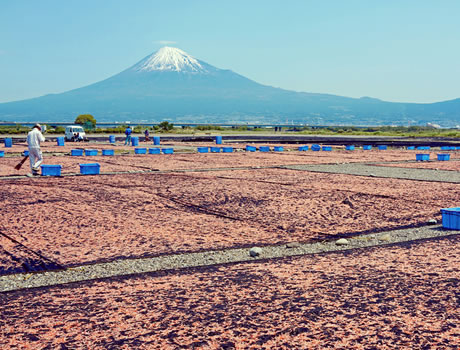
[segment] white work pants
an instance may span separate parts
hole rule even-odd
[[[41,148],[29,148],[29,154],[30,166],[32,171],[38,171],[39,169],[39,167],[43,161],[42,153],[40,149]]]

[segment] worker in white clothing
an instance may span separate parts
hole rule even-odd
[[[39,175],[39,167],[43,160],[42,153],[40,147],[40,143],[45,141],[45,139],[41,132],[41,124],[35,124],[31,131],[29,132],[27,137],[27,141],[29,152],[30,165],[32,172],[33,176]]]

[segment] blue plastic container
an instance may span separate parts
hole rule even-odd
[[[450,154],[437,154],[437,160],[440,161],[449,161],[450,159]]]
[[[41,175],[44,176],[61,176],[61,172],[62,166],[60,165],[41,165]]]
[[[456,150],[456,147],[455,146],[451,146],[450,145],[449,150]]]
[[[429,150],[430,148],[430,146],[419,146],[418,145],[417,150]]]
[[[448,146],[441,146],[441,148],[439,149],[444,150],[450,150],[450,147]]]
[[[153,144],[156,145],[160,145],[160,137],[158,136],[154,136],[153,139]]]
[[[103,149],[102,151],[102,155],[105,156],[114,156],[114,150],[112,149]]]
[[[4,157],[4,151],[0,151],[0,157]]]
[[[100,174],[100,164],[98,163],[89,163],[85,164],[80,164],[80,173],[86,175],[93,175]]]
[[[98,150],[94,149],[85,149],[85,156],[97,156],[98,154]]]
[[[387,150],[387,145],[379,145],[378,148],[380,150]]]
[[[456,146],[456,150],[460,150],[460,146]]]
[[[163,155],[164,154],[173,154],[174,151],[173,148],[162,148]]]
[[[346,150],[350,151],[355,150],[355,146],[353,145],[347,145],[346,148]]]
[[[245,150],[249,152],[253,152],[257,151],[257,148],[256,147],[247,145],[245,149]]]
[[[372,148],[372,146],[370,145],[363,145],[363,150],[371,150]]]
[[[332,151],[332,147],[330,146],[322,146],[322,151]]]
[[[270,152],[270,147],[268,146],[260,146],[259,149],[260,152]]]
[[[416,154],[416,161],[429,161],[430,155],[431,154]]]
[[[56,138],[57,142],[57,146],[64,146],[65,144],[65,138],[63,137],[58,137]]]
[[[222,144],[222,136],[216,136],[215,139],[215,143],[218,144]]]
[[[220,147],[210,147],[211,154],[212,153],[220,153],[221,150]]]
[[[409,146],[408,145],[407,150],[415,150],[415,146]]]
[[[300,151],[308,151],[309,147],[306,145],[302,146],[299,146],[298,149]]]
[[[135,154],[145,154],[147,153],[147,149],[145,148],[135,148]]]
[[[71,156],[83,156],[83,149],[72,149],[71,152]]]
[[[12,142],[12,138],[5,138],[4,141],[4,146],[8,148],[11,148],[13,143]]]
[[[149,154],[159,154],[161,153],[161,149],[159,148],[149,148]]]
[[[447,208],[441,209],[442,217],[442,224],[443,228],[447,229],[456,230],[460,230],[460,207],[457,207],[453,208]]]
[[[115,136],[113,135],[109,135],[109,142],[113,144],[114,143],[116,142]]]
[[[132,146],[138,146],[139,144],[139,137],[133,137],[131,138]]]
[[[197,147],[198,154],[199,153],[207,153],[209,152],[209,148],[207,147]]]
[[[22,154],[24,156],[28,156],[29,155],[29,151],[28,150],[24,150]]]
[[[321,146],[317,144],[313,144],[311,147],[311,150],[314,151],[319,151],[321,150]]]
[[[281,146],[275,146],[273,150],[276,152],[283,152],[284,150],[285,149]]]
[[[233,151],[233,147],[222,147],[223,154],[224,153],[232,153]]]

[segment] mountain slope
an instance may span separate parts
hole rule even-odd
[[[35,120],[48,121],[72,121],[77,114],[88,113],[95,115],[98,121],[160,121],[166,118],[186,122],[253,122],[270,123],[285,122],[286,118],[299,123],[344,124],[400,124],[433,122],[448,126],[459,120],[460,100],[455,100],[431,104],[392,103],[370,98],[357,99],[325,94],[295,92],[262,85],[229,70],[219,69],[199,60],[176,48],[165,47],[122,72],[107,79],[91,85],[59,94],[53,94],[21,101],[0,104],[0,120],[29,121]]]

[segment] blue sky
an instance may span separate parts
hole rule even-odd
[[[234,0],[230,1],[192,0],[161,1],[151,0],[90,0],[0,0],[0,102],[17,100],[66,91],[93,83],[109,77],[127,68],[164,45],[178,47],[195,57],[219,68],[230,69],[260,83],[291,90],[334,94],[353,97],[369,96],[390,101],[413,102],[432,102],[460,98],[460,0],[398,0],[325,0],[321,1],[295,0]]]

